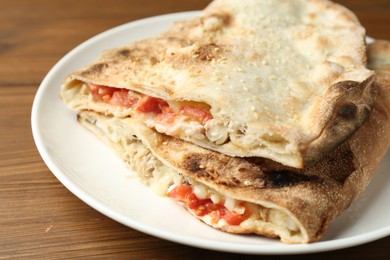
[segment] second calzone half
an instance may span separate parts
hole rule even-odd
[[[166,31],[154,37],[138,41],[116,49],[106,51],[94,62],[67,77],[62,87],[61,97],[74,110],[88,110],[118,117],[133,117],[157,131],[231,156],[268,158],[288,166],[303,168],[330,151],[353,133],[365,120],[371,109],[373,72],[366,68],[365,31],[353,13],[338,4],[325,0],[268,1],[246,0],[214,0],[198,17],[175,23]]]
[[[375,84],[377,96],[373,110],[368,119],[357,132],[331,152],[323,156],[318,162],[304,169],[287,167],[267,159],[231,157],[157,132],[147,127],[135,118],[119,118],[86,111],[79,113],[79,122],[115,148],[118,153],[140,177],[161,195],[165,195],[179,202],[195,216],[211,226],[232,233],[255,233],[271,237],[279,237],[284,243],[306,243],[319,240],[323,235],[332,221],[347,208],[365,189],[380,164],[390,145],[390,46],[388,42],[378,41],[369,48],[371,67],[378,71],[378,78]]]

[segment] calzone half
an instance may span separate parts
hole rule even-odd
[[[309,168],[301,169],[288,167],[267,159],[253,157],[249,158],[231,157],[157,132],[149,128],[135,118],[118,118],[87,111],[79,113],[79,122],[113,147],[135,172],[158,193],[169,197],[179,202],[192,214],[211,226],[232,233],[255,233],[270,237],[279,237],[284,243],[307,243],[319,240],[327,229],[330,223],[352,203],[366,187],[380,164],[390,145],[390,44],[386,42],[378,42],[370,47],[371,63],[378,72],[378,79],[375,85],[377,96],[373,110],[368,119],[357,132],[331,152],[327,154]]]
[[[134,42],[122,47],[104,52],[96,61],[68,76],[62,86],[61,97],[74,110],[89,110],[121,118],[132,117],[157,131],[231,156],[268,158],[288,166],[300,168],[313,162],[334,148],[354,132],[365,120],[371,109],[373,72],[366,68],[365,31],[353,13],[338,4],[325,0],[266,1],[248,0],[214,0],[198,17],[174,23],[169,29],[154,37]]]

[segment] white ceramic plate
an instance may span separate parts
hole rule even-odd
[[[386,173],[390,170],[390,154],[386,157],[381,168],[364,194],[341,216],[333,224],[320,242],[307,245],[285,245],[278,241],[257,236],[237,235],[228,234],[211,228],[194,218],[178,205],[166,198],[159,197],[135,178],[128,178],[133,175],[115,153],[77,123],[75,113],[66,108],[59,98],[59,86],[64,77],[95,59],[103,50],[116,47],[136,40],[154,35],[163,30],[174,21],[194,16],[198,12],[185,12],[154,17],[133,22],[111,29],[88,40],[70,52],[55,65],[45,78],[39,88],[34,101],[32,112],[32,128],[35,141],[42,158],[60,182],[87,204],[111,218],[130,227],[151,235],[179,243],[197,247],[229,252],[259,254],[292,254],[318,252],[354,246],[390,235],[390,208],[387,203],[390,196],[390,175]]]

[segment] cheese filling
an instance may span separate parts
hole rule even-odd
[[[222,229],[238,227],[247,230],[251,233],[255,233],[260,228],[267,225],[277,233],[283,232],[289,235],[293,234],[299,236],[301,233],[298,224],[293,220],[284,212],[275,208],[263,206],[249,202],[239,200],[226,196],[215,190],[191,178],[186,177],[162,163],[140,142],[135,140],[132,133],[128,133],[127,137],[123,135],[113,135],[114,129],[104,129],[105,125],[103,124],[98,126],[106,132],[111,132],[110,136],[111,140],[115,143],[114,147],[123,154],[137,174],[145,183],[149,185],[156,194],[160,196],[167,196],[180,204],[199,219],[212,226]]]
[[[151,187],[154,192],[161,196],[167,196],[185,207],[191,213],[209,225],[217,228],[231,232],[264,234],[264,230],[268,230],[266,234],[273,234],[276,236],[293,238],[296,237],[297,241],[304,235],[301,230],[297,221],[285,210],[274,205],[265,203],[265,205],[235,199],[220,193],[214,189],[189,177],[184,176],[174,169],[164,164],[130,131],[123,131],[123,125],[118,123],[114,124],[102,124],[97,121],[91,120],[90,125],[100,130],[105,137],[109,138],[112,146],[121,154],[123,158],[136,173],[138,177]]]
[[[169,101],[135,92],[127,89],[101,86],[89,84],[89,90],[93,99],[99,101],[116,106],[120,108],[115,116],[119,116],[123,114],[123,110],[130,112],[133,116],[138,118],[144,122],[149,127],[154,128],[159,132],[174,136],[178,136],[190,138],[195,138],[201,140],[206,138],[204,126],[213,117],[210,113],[210,106],[204,103],[189,101]]]
[[[223,195],[213,189],[208,187],[203,184],[191,179],[187,180],[182,177],[168,188],[166,195],[167,196],[183,205],[187,210],[209,225],[223,229],[230,229],[239,228],[248,230],[252,233],[256,233],[256,230],[263,228],[266,224],[270,230],[274,230],[276,234],[284,233],[290,236],[298,236],[302,235],[299,227],[295,221],[282,211],[272,207],[268,208],[260,205],[231,198]]]
[[[234,122],[225,117],[222,119],[212,118],[210,105],[202,102],[180,100],[180,101],[157,98],[134,91],[126,89],[83,83],[82,88],[83,95],[86,94],[91,102],[102,102],[110,106],[100,107],[100,113],[111,114],[117,117],[124,117],[131,116],[145,123],[148,127],[165,134],[185,140],[198,141],[198,143],[207,143],[212,146],[220,146],[230,143],[236,147],[254,151],[266,151],[265,155],[274,152],[281,155],[287,152],[292,152],[292,146],[288,145],[288,141],[281,136],[270,134],[268,130],[260,131],[250,131],[245,124],[238,122]],[[258,153],[257,156],[264,156]]]
[[[205,219],[203,220],[213,225],[234,225],[232,226],[240,225],[242,222],[250,217],[250,212],[246,207],[244,202],[239,201],[229,198],[225,198],[207,188],[203,185],[199,184],[194,185],[186,184],[172,185],[167,193],[167,196],[184,205],[185,208],[198,217]],[[210,199],[212,195],[213,199]]]

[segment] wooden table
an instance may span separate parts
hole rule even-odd
[[[40,83],[48,71],[60,58],[77,45],[92,36],[115,26],[141,18],[167,13],[202,9],[210,0],[144,0],[140,1],[132,0],[54,0],[0,0],[0,242],[0,258],[23,257],[37,259],[63,257],[111,258],[118,257],[138,259],[155,258],[212,258],[251,259],[255,256],[232,254],[210,251],[181,245],[159,239],[139,232],[115,222],[88,206],[67,190],[51,173],[42,160],[36,148],[32,137],[30,123],[30,112],[34,96]],[[372,37],[390,40],[390,0],[344,0],[339,1],[357,13],[363,24]],[[380,240],[353,248],[317,254],[318,259],[343,259],[349,256],[374,259],[390,257],[390,236]],[[306,259],[314,255],[289,256],[289,259]],[[264,259],[274,257],[265,255]]]

